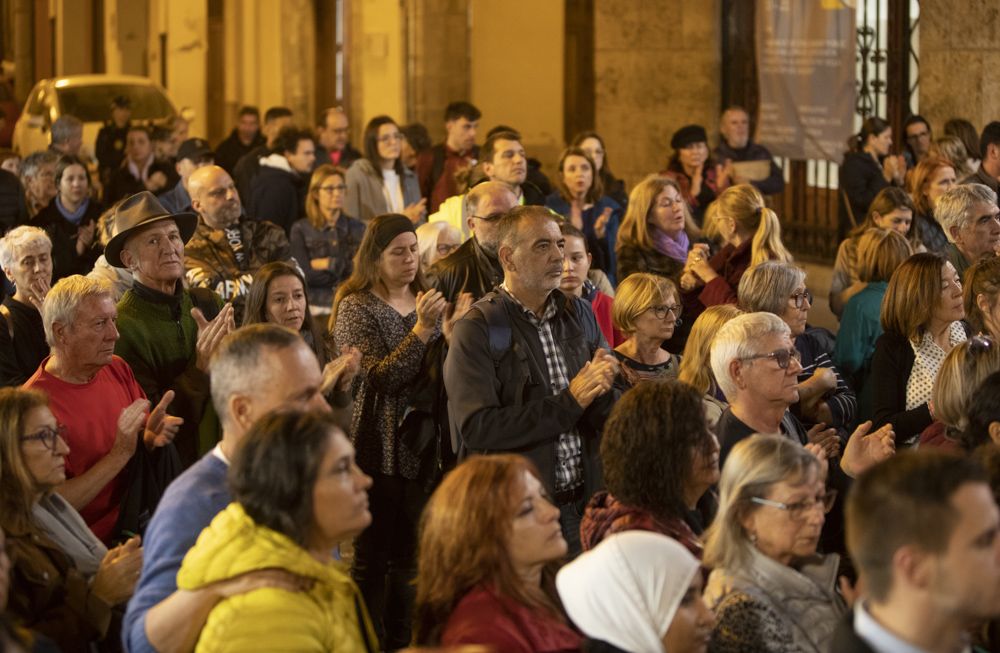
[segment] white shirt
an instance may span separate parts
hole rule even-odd
[[[221,448],[221,443],[215,446],[212,451],[212,455],[216,457],[224,463],[227,467],[231,467],[231,463],[224,453]]]
[[[383,191],[385,196],[388,212],[393,213],[401,213],[405,207],[401,184],[401,180],[397,172],[393,169],[382,169],[383,181]]]
[[[925,331],[919,344],[910,343],[915,357],[911,373],[907,383],[906,394],[906,410],[911,410],[926,403],[930,400],[935,380],[947,353],[937,345],[929,331]],[[952,347],[966,340],[967,336],[961,322],[955,321],[949,329],[949,339]]]
[[[885,628],[874,619],[864,607],[862,601],[857,601],[854,608],[853,626],[856,634],[878,653],[926,653],[928,652],[903,640]],[[972,650],[967,646],[963,651],[967,653]]]

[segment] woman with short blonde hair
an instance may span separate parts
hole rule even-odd
[[[642,380],[658,380],[666,378],[676,378],[680,357],[663,349],[662,344],[672,336],[675,328],[680,322],[681,306],[676,288],[672,281],[664,277],[647,273],[634,273],[622,281],[617,290],[612,307],[612,317],[615,327],[628,338],[612,351],[621,364],[620,382],[629,387]]]

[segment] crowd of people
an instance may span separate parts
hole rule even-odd
[[[309,130],[285,107],[241,109],[233,132],[214,148],[179,119],[153,127],[131,121],[128,97],[114,99],[90,159],[77,118],[59,118],[48,151],[0,154],[0,258],[5,294],[0,315],[0,649],[16,651],[387,651],[472,645],[499,652],[786,653],[1000,651],[1000,170],[1000,121],[981,130],[952,119],[939,140],[919,115],[903,124],[907,147],[894,152],[889,123],[867,119],[841,166],[841,237],[831,289],[816,289],[784,243],[772,196],[783,190],[784,175],[765,146],[751,141],[750,114],[736,105],[722,112],[715,149],[701,124],[676,130],[664,166],[630,188],[612,173],[604,139],[590,131],[571,140],[548,177],[512,125],[496,125],[479,143],[480,111],[467,101],[447,106],[444,142],[432,145],[425,126],[371,117],[355,150],[345,112],[331,107]],[[823,292],[841,323],[837,334],[809,322],[814,296]]]

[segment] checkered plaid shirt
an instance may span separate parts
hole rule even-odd
[[[517,299],[503,283],[500,287],[522,310],[526,318],[538,331],[539,337],[545,356],[552,394],[558,394],[569,386],[569,375],[563,353],[553,337],[550,321],[555,315],[558,309],[556,302],[551,294],[547,300],[541,316],[537,316]],[[575,488],[583,483],[582,456],[582,440],[576,429],[560,434],[557,444],[556,487],[556,492]]]

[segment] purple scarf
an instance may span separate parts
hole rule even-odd
[[[654,248],[659,252],[669,257],[682,262],[686,262],[690,245],[687,233],[683,230],[679,231],[676,239],[659,229],[654,227],[652,233]]]

